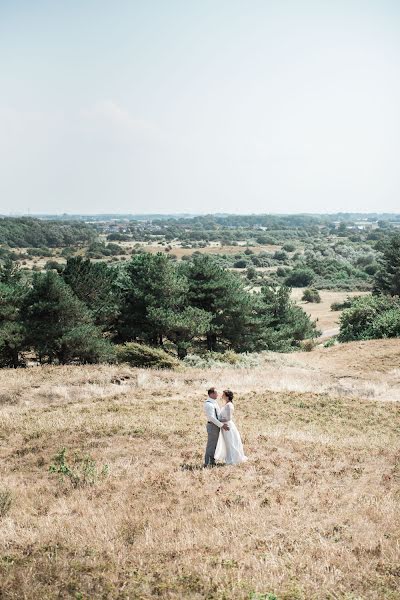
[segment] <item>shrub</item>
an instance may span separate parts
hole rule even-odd
[[[305,287],[309,286],[312,282],[314,278],[314,273],[311,269],[305,268],[299,268],[293,270],[285,280],[285,285],[288,287]]]
[[[128,342],[124,344],[116,346],[117,357],[117,361],[127,363],[134,367],[138,367],[164,369],[174,369],[178,367],[179,361],[174,357],[170,355],[161,348],[155,348],[134,342]]]
[[[340,302],[335,302],[331,304],[330,309],[333,311],[340,311],[351,307],[353,301],[360,297],[357,297],[351,298],[348,296],[344,301]]]
[[[55,260],[50,260],[46,262],[45,267],[44,265],[45,270],[55,270],[59,273],[63,271],[64,267],[64,266]]]
[[[315,289],[314,289],[309,288],[305,289],[303,294],[302,296],[302,300],[306,302],[316,303],[320,303],[321,302],[321,298],[319,292]]]
[[[340,321],[340,333],[338,338],[341,342],[392,337],[400,337],[400,300],[397,296],[393,298],[384,296],[365,296],[359,298],[352,303],[351,307],[343,311]]]
[[[290,270],[280,266],[277,268],[276,275],[279,277],[285,277],[289,274]]]
[[[274,252],[273,258],[276,260],[282,262],[284,262],[288,260],[288,256],[286,252],[282,250],[278,250]]]
[[[49,472],[59,475],[61,480],[67,479],[74,488],[89,486],[93,485],[107,476],[110,468],[105,464],[100,468],[96,465],[96,461],[89,456],[81,458],[77,455],[74,456],[72,465],[67,463],[66,449],[62,448],[53,458],[54,463],[50,465]]]
[[[334,336],[330,338],[324,343],[324,348],[328,348],[333,346],[336,345],[337,345],[337,338],[338,337]]]
[[[372,325],[370,332],[371,337],[379,339],[380,338],[387,338],[400,337],[400,304],[398,307],[394,307],[378,315]]]
[[[64,248],[63,248],[60,255],[65,258],[68,258],[74,255],[75,251],[75,249],[70,247],[66,247]]]
[[[255,268],[253,267],[248,267],[246,273],[247,280],[254,281],[257,279],[257,272]]]
[[[256,238],[256,242],[261,245],[275,245],[276,243],[276,239],[273,237],[266,235],[261,235]]]
[[[302,341],[300,346],[302,350],[306,352],[310,352],[315,348],[316,344],[316,343],[313,339],[310,339]]]
[[[291,252],[295,251],[296,247],[295,244],[291,243],[292,242],[287,242],[282,246],[282,250],[286,251],[287,252]]]
[[[259,365],[260,355],[256,353],[236,353],[232,351],[226,351],[225,353],[213,352],[207,352],[207,354],[201,355],[189,354],[184,358],[183,362],[186,366],[203,369],[208,368],[228,368],[233,366],[236,368],[251,368]]]
[[[367,274],[372,276],[376,274],[378,270],[379,267],[377,263],[372,263],[365,266],[364,270]]]
[[[238,259],[240,260],[236,260],[233,265],[234,268],[246,268],[248,263],[249,262],[245,259]]]

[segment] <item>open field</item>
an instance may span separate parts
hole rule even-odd
[[[279,600],[375,600],[400,598],[400,510],[400,400],[399,339],[352,344],[293,355],[266,354],[256,369],[164,372],[138,370],[123,366],[47,367],[0,372],[0,595],[1,599],[40,598],[235,599],[268,598],[260,594],[275,593]],[[238,423],[250,461],[245,465],[203,471],[201,465],[205,434],[201,411],[205,389],[211,384],[233,387]],[[53,457],[66,447],[66,460],[62,470]],[[64,474],[48,472],[52,463]]]
[[[139,244],[147,251],[151,253],[164,252],[166,246],[171,247],[170,253],[175,255],[179,260],[183,256],[191,256],[194,252],[198,252],[206,254],[222,254],[233,255],[241,252],[246,247],[246,243],[240,241],[237,246],[222,245],[218,242],[211,242],[207,247],[183,248],[179,242],[172,242],[169,244],[163,243],[163,245],[159,244],[150,244],[143,242]],[[281,245],[270,245],[258,245],[252,248],[255,253],[266,252],[272,253],[281,248]],[[137,242],[117,242],[123,247],[128,250],[134,248],[137,244]]]
[[[212,242],[206,247],[183,248],[179,242],[175,242],[158,244],[144,242],[130,241],[117,241],[118,245],[125,250],[126,254],[122,254],[111,257],[105,257],[100,260],[111,263],[129,259],[133,249],[140,247],[152,254],[160,252],[164,253],[167,246],[170,248],[169,253],[175,255],[179,261],[184,256],[190,256],[195,252],[219,255],[219,254],[234,255],[243,251],[246,246],[245,242],[240,242],[235,246],[228,246],[222,245],[218,242]],[[23,266],[31,269],[34,267],[40,269],[44,269],[47,261],[54,260],[61,264],[66,264],[66,258],[60,256],[62,248],[55,248],[53,251],[54,255],[49,257],[28,257],[23,260]],[[258,245],[252,249],[255,253],[266,252],[272,253],[281,248],[281,245]],[[15,253],[26,254],[27,248],[20,247],[15,249]],[[107,236],[102,235],[98,238],[105,243],[107,243]],[[80,249],[76,253],[85,256],[84,249]],[[276,271],[276,266],[271,269]],[[256,269],[261,271],[264,269]]]
[[[316,320],[318,329],[323,332],[318,341],[323,341],[339,333],[339,320],[341,311],[332,311],[330,307],[335,302],[342,302],[348,297],[352,297],[364,295],[369,292],[354,291],[356,292],[341,291],[321,290],[319,292],[321,299],[321,303],[309,303],[301,300],[305,288],[293,288],[291,296],[296,302],[310,316],[312,320]]]

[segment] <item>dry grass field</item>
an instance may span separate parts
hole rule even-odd
[[[292,355],[265,354],[259,367],[253,369],[183,370],[179,372],[138,370],[122,366],[52,367],[0,371],[0,599],[152,599],[272,599],[274,594],[280,600],[395,600],[400,598],[400,403],[400,340],[351,344]],[[205,436],[202,407],[205,391],[210,384],[234,389],[237,419],[249,462],[238,467],[201,468]]]
[[[355,291],[343,291],[321,290],[319,292],[321,299],[321,303],[309,303],[301,300],[305,288],[292,288],[292,298],[312,319],[317,321],[317,326],[322,332],[320,342],[339,333],[339,318],[342,311],[332,311],[330,307],[333,302],[343,302],[348,296],[353,297],[367,294],[369,292]]]
[[[147,252],[154,254],[160,252],[164,253],[167,246],[170,247],[169,253],[175,255],[179,261],[184,256],[191,256],[194,252],[198,252],[206,254],[222,254],[233,255],[242,252],[247,243],[239,242],[237,246],[226,246],[222,245],[218,242],[212,242],[207,246],[203,248],[183,248],[180,242],[173,242],[168,245],[165,241],[161,244],[131,241],[117,241],[118,245],[122,247],[126,253],[112,257],[91,260],[101,260],[106,262],[113,263],[123,260],[128,260],[134,248],[141,247]],[[53,257],[28,257],[23,260],[23,266],[30,269],[34,268],[43,270],[48,261],[54,260],[61,264],[66,264],[66,258],[60,256],[62,248],[55,248]],[[281,248],[281,245],[260,245],[254,248],[255,254],[263,251],[272,253]],[[15,252],[25,254],[28,248],[15,248]],[[100,235],[99,239],[106,244],[109,243],[106,235]],[[77,254],[84,256],[86,252],[82,249],[77,252]],[[273,266],[273,271],[277,268]]]
[[[184,256],[191,256],[194,252],[198,252],[206,254],[223,254],[232,255],[242,252],[246,245],[244,242],[239,242],[237,246],[222,245],[218,242],[211,242],[207,247],[191,248],[183,248],[180,242],[173,242],[169,244],[151,244],[144,242],[140,242],[139,245],[143,247],[144,250],[153,254],[159,252],[165,252],[165,247],[167,246],[171,247],[170,253],[175,255],[179,260]],[[257,254],[264,251],[272,253],[281,248],[281,245],[273,245],[258,245],[252,249]],[[127,250],[132,250],[138,243],[136,242],[117,242]]]

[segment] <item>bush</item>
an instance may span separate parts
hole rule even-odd
[[[301,268],[297,269],[294,269],[285,280],[285,286],[290,287],[305,287],[309,286],[312,282],[314,278],[314,273],[311,269],[305,268]]]
[[[254,281],[257,279],[257,272],[255,268],[253,267],[248,267],[246,273],[247,280]]]
[[[128,342],[124,344],[116,346],[117,357],[117,361],[121,363],[127,363],[134,367],[138,367],[162,369],[174,369],[178,367],[179,361],[174,357],[170,355],[161,348],[155,348],[134,342]]]
[[[273,237],[266,235],[261,235],[256,238],[256,242],[261,245],[275,245],[276,243],[276,239]]]
[[[344,301],[340,302],[335,302],[331,304],[330,309],[333,311],[340,311],[351,307],[353,301],[360,297],[359,296],[357,297],[351,298],[348,296]]]
[[[44,265],[45,270],[55,270],[59,273],[63,272],[64,266],[55,260],[50,260],[46,262],[45,267]]]
[[[26,252],[29,256],[42,257],[40,256],[47,257],[52,256],[52,251],[48,248],[45,247],[41,248],[28,248]]]
[[[390,309],[377,316],[372,325],[370,332],[371,337],[376,339],[383,338],[387,338],[400,337],[400,305]]]
[[[273,258],[276,260],[282,262],[284,262],[288,260],[288,256],[286,252],[282,250],[278,250],[274,252]]]
[[[251,368],[259,365],[260,355],[256,353],[236,353],[232,351],[226,351],[225,353],[213,352],[207,352],[207,354],[201,355],[189,354],[183,359],[183,363],[187,366],[203,369],[208,368],[228,368],[233,366],[236,368]]]
[[[379,268],[378,264],[376,263],[372,263],[365,266],[364,271],[369,275],[374,276],[377,272]]]
[[[131,239],[129,235],[123,233],[119,233],[115,232],[116,233],[111,233],[107,235],[107,240],[110,241],[128,241]]]
[[[240,260],[236,260],[233,265],[233,268],[246,268],[248,263],[249,262],[245,259],[238,259]]]
[[[291,252],[295,251],[296,247],[295,244],[291,243],[292,242],[287,242],[282,246],[282,250],[286,251],[287,252]]]
[[[316,347],[316,343],[315,340],[311,339],[309,339],[301,342],[300,346],[303,351],[307,352],[311,352]]]
[[[319,292],[315,289],[308,288],[306,289],[305,289],[303,294],[302,297],[302,301],[314,303],[319,303],[321,302],[321,298]]]
[[[285,277],[290,273],[290,269],[289,269],[279,266],[276,271],[276,275],[279,277]]]
[[[352,303],[351,307],[343,311],[340,321],[340,333],[338,337],[339,341],[343,342],[355,340],[362,340],[395,337],[400,337],[400,299],[397,297],[392,298],[387,296],[365,296],[357,299]]]
[[[95,485],[98,481],[102,480],[108,475],[109,469],[108,465],[104,464],[101,469],[96,465],[96,461],[89,456],[81,458],[75,454],[73,460],[73,464],[67,464],[66,448],[62,448],[53,458],[54,463],[49,466],[49,472],[59,475],[61,481],[68,480],[74,488]]]

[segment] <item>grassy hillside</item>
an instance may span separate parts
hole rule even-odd
[[[0,372],[0,598],[71,598],[270,599],[274,593],[279,600],[342,599],[399,599],[400,556],[398,542],[400,531],[400,436],[399,373],[400,342],[392,341],[350,344],[300,355],[281,356],[266,354],[264,363],[257,369],[167,372],[146,371],[120,367],[48,367]],[[205,436],[201,405],[208,384],[234,389],[237,420],[250,462],[240,466],[201,470]]]

